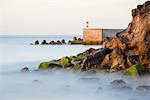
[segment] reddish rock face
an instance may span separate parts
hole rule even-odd
[[[118,33],[114,39],[110,41],[110,39],[108,42],[108,38],[105,42],[105,44],[106,48],[110,48],[116,50],[116,48],[121,50],[122,52],[122,54],[120,54],[125,56],[125,61],[122,60],[122,64],[123,64],[128,67],[132,65],[130,64],[134,64],[137,63],[145,66],[150,68],[150,1],[146,1],[143,5],[138,5],[137,8],[132,10],[132,15],[133,19],[131,23],[128,26],[123,32]],[[116,58],[112,56],[111,59],[116,59]],[[121,59],[121,58],[122,57],[118,58]]]

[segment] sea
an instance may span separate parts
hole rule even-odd
[[[53,40],[55,41],[64,39],[67,42],[73,39],[74,35],[16,35],[1,35],[0,38],[0,100],[149,100],[150,96],[150,92],[145,91],[140,92],[136,90],[136,86],[143,85],[150,85],[150,77],[145,77],[137,79],[132,79],[124,77],[119,73],[112,74],[92,75],[84,73],[74,73],[70,71],[66,71],[58,70],[50,72],[48,71],[36,72],[33,70],[38,69],[39,64],[44,61],[48,61],[61,58],[61,57],[75,55],[84,51],[90,48],[102,48],[98,45],[29,45],[37,40],[41,43],[44,39],[48,42]],[[111,86],[110,82],[117,79],[119,80],[121,79],[125,81],[128,86],[133,89],[116,89]],[[31,71],[28,73],[24,73],[20,71],[23,67],[28,67]],[[82,35],[75,36],[82,38]]]

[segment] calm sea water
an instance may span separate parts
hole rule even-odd
[[[73,39],[73,36],[64,36],[58,35],[60,36],[1,36],[0,39],[0,64],[14,63],[27,62],[35,62],[48,61],[53,59],[57,59],[63,56],[75,55],[91,47],[98,48],[101,46],[93,46],[75,45],[30,45],[30,43],[34,43],[35,40],[39,40],[41,42],[44,40],[48,41],[46,42],[53,40],[55,41],[65,39],[66,41],[66,42]],[[79,37],[83,37],[81,36],[76,36]]]
[[[104,75],[100,76],[79,74],[75,74],[71,72],[56,71],[56,72],[41,72],[21,73],[20,70],[23,67],[29,67],[31,71],[38,68],[39,63],[43,61],[47,61],[65,56],[75,55],[86,50],[87,49],[92,47],[95,48],[100,48],[100,46],[94,46],[72,45],[29,45],[36,40],[42,41],[44,39],[48,41],[65,39],[67,41],[73,38],[73,36],[0,36],[0,100],[149,100],[150,95],[146,92],[142,92],[144,93],[134,91],[134,88],[138,85],[144,85],[142,84],[150,85],[150,78],[146,78],[135,80],[128,80],[124,78],[120,75],[112,74],[114,75]],[[133,88],[133,90],[115,90],[110,87],[110,82],[115,79],[124,79],[127,83],[127,84]],[[95,81],[85,82],[80,80],[80,78],[85,78],[88,77],[95,77],[99,79]],[[101,87],[103,89],[97,89]],[[77,37],[82,37],[81,35]]]

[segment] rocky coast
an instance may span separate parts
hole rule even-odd
[[[97,75],[101,76],[101,78],[108,75],[112,76],[111,78],[119,74],[119,78],[112,79],[109,83],[111,90],[118,91],[118,90],[125,91],[129,91],[135,93],[146,93],[147,97],[148,96],[150,91],[150,84],[144,83],[133,86],[129,83],[131,82],[127,79],[131,77],[131,80],[141,79],[146,77],[147,82],[149,82],[150,68],[150,1],[146,1],[143,5],[138,5],[137,8],[132,10],[132,17],[133,17],[132,21],[125,30],[117,34],[115,38],[111,39],[108,37],[104,40],[104,44],[103,42],[104,47],[102,48],[97,49],[91,48],[83,52],[73,56],[65,56],[61,58],[54,60],[42,62],[39,65],[38,69],[37,69],[32,72],[39,72],[43,71],[54,72],[61,71],[65,73],[70,72],[78,73],[79,75],[84,76],[79,79],[79,82],[85,82],[86,84],[92,82],[99,82],[99,78],[97,77],[93,77],[92,75]],[[30,70],[27,66],[20,71],[27,73],[31,71]],[[98,93],[103,90],[105,90],[104,87],[98,87],[96,91]],[[130,100],[141,100],[139,99],[127,99]],[[39,82],[39,80],[35,80],[32,82]],[[66,87],[70,87],[68,84]],[[147,99],[149,98],[145,99],[143,100],[149,100]],[[90,75],[89,77],[86,76]]]
[[[121,71],[124,75],[137,76],[150,72],[150,1],[146,1],[143,5],[138,5],[137,8],[132,10],[132,21],[125,30],[117,34],[115,38],[111,39],[108,37],[105,39],[103,44],[104,48],[97,49],[91,48],[82,53],[79,54],[74,56],[69,56],[63,57],[57,60],[47,61],[48,62],[43,62],[39,65],[39,69],[45,70],[50,70],[54,68],[61,69],[72,70],[75,72],[83,72],[81,71],[93,72],[98,73],[103,71],[104,72],[109,72],[109,73]]]

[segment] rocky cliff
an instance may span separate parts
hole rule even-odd
[[[146,1],[143,5],[138,5],[137,8],[132,10],[132,21],[128,26],[123,32],[117,34],[116,36],[117,37],[112,40],[109,40],[108,37],[105,41],[105,45],[107,49],[108,48],[114,49],[112,53],[111,54],[112,57],[109,58],[113,60],[112,63],[111,67],[115,66],[119,67],[120,65],[125,67],[129,67],[134,64],[139,64],[144,66],[150,68],[150,1]],[[114,55],[115,53],[115,57]]]

